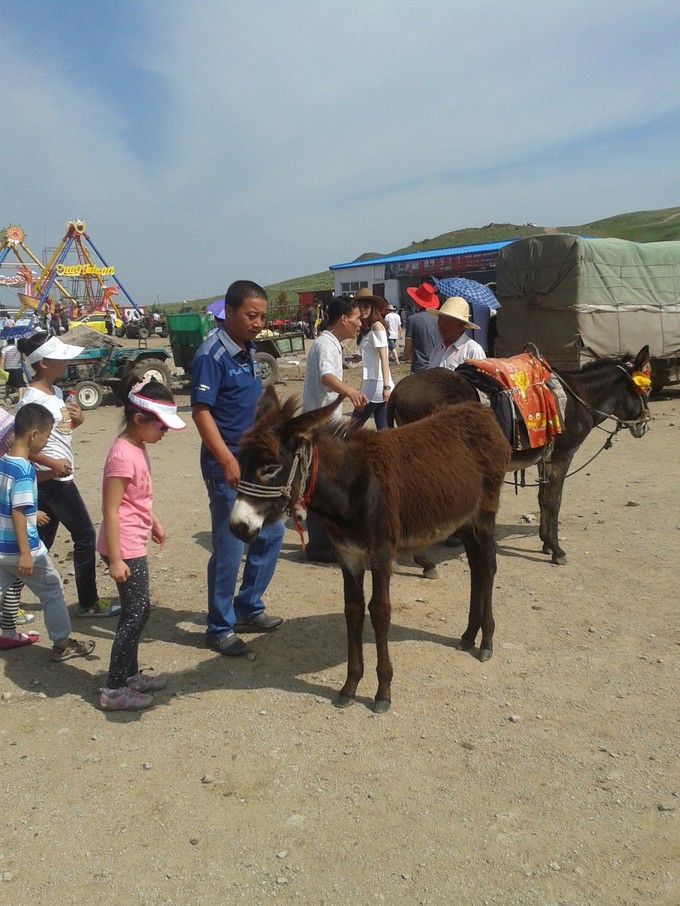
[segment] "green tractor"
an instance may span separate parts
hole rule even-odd
[[[122,381],[133,372],[141,381],[153,378],[170,388],[173,379],[168,362],[170,355],[165,349],[132,349],[120,348],[110,345],[105,345],[85,349],[77,358],[70,362],[65,376],[58,383],[62,388],[75,391],[76,401],[82,410],[94,410],[101,404],[105,390],[116,392]]]

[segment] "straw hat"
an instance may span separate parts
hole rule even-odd
[[[480,329],[479,326],[470,321],[470,308],[468,303],[464,298],[457,296],[447,298],[439,310],[429,310],[428,313],[437,316],[445,316],[450,317],[462,322],[465,328],[474,329]]]
[[[435,287],[426,281],[416,288],[412,287],[407,287],[406,291],[413,300],[421,307],[427,309],[437,309],[439,306],[439,301]]]
[[[381,316],[387,311],[388,303],[384,298],[373,295],[367,287],[361,287],[356,293],[354,297],[355,302],[359,305],[369,304],[374,305],[379,309]]]
[[[368,303],[387,307],[387,303],[384,298],[373,295],[367,287],[361,287],[355,294],[354,298],[357,303],[362,304]]]

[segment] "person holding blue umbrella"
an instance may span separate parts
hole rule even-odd
[[[470,308],[466,300],[461,297],[452,297],[445,300],[441,308],[437,310],[429,310],[428,313],[437,317],[439,331],[442,341],[432,352],[429,359],[428,368],[444,367],[450,370],[454,370],[467,359],[486,359],[486,353],[479,343],[464,334],[466,329],[476,330],[479,326],[470,321]]]
[[[493,342],[495,335],[491,337],[492,316],[500,304],[490,285],[482,284],[475,280],[461,277],[452,277],[441,279],[434,278],[438,291],[448,297],[461,297],[467,301],[471,310],[471,316],[477,324],[477,331],[474,338],[485,351],[487,355],[492,354]]]

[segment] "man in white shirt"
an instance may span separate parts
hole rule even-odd
[[[356,301],[348,296],[340,296],[332,300],[328,307],[328,326],[311,345],[306,361],[302,408],[304,412],[325,406],[341,397],[349,399],[355,409],[361,410],[365,407],[367,400],[364,394],[343,381],[343,341],[357,338],[361,325],[359,307]],[[342,418],[341,406],[334,413],[335,418]]]
[[[428,368],[444,367],[450,370],[454,370],[467,359],[483,359],[487,357],[481,345],[465,334],[465,329],[479,329],[477,325],[470,321],[470,309],[467,301],[461,297],[449,297],[439,310],[428,310],[428,314],[438,316],[438,326],[442,341],[432,352],[429,359]]]
[[[401,319],[394,305],[388,305],[388,311],[384,318],[387,330],[388,338],[388,344],[389,354],[391,354],[396,364],[399,364],[398,341],[401,335],[402,329]]]
[[[366,395],[343,381],[343,341],[357,338],[361,325],[359,304],[350,296],[338,296],[329,303],[327,312],[328,326],[311,345],[306,361],[302,408],[306,412],[329,404],[340,398],[348,398],[355,410],[362,410],[368,402]],[[335,562],[336,556],[322,520],[315,514],[308,510],[306,520],[309,539],[306,548],[307,559],[313,562]],[[332,418],[339,421],[343,415],[340,404],[333,413]]]

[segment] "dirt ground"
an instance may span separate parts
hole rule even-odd
[[[340,712],[331,704],[345,677],[345,637],[339,569],[305,562],[291,525],[268,597],[268,610],[286,617],[279,632],[252,637],[253,660],[222,658],[204,647],[205,573],[210,538],[207,497],[199,475],[197,438],[185,393],[177,397],[189,429],[151,448],[156,509],[170,536],[165,551],[150,553],[154,610],[140,650],[141,661],[172,676],[152,711],[107,715],[96,708],[115,628],[112,621],[74,619],[74,631],[98,640],[92,658],[52,664],[46,634],[31,648],[3,653],[0,704],[2,811],[0,817],[0,901],[14,905],[139,903],[148,906],[241,903],[367,904],[372,903],[563,906],[674,905],[680,903],[680,688],[677,574],[680,561],[679,391],[652,403],[653,427],[642,441],[627,434],[566,484],[560,529],[570,562],[555,568],[539,550],[536,489],[505,490],[498,522],[499,564],[495,596],[495,657],[486,664],[452,646],[467,622],[468,574],[464,554],[441,545],[433,549],[441,579],[428,580],[404,557],[392,582],[393,707],[385,716],[373,714],[375,654],[369,621],[366,628],[366,672],[355,707]],[[75,441],[78,484],[97,523],[102,463],[118,426],[119,410],[105,406],[89,414]],[[62,530],[53,552],[64,577],[68,601],[75,604],[72,565]],[[580,465],[602,445],[605,435],[595,431],[578,456]],[[278,385],[283,394],[302,390],[298,379]],[[101,592],[116,592],[101,567]],[[38,607],[34,629],[45,629]]]

